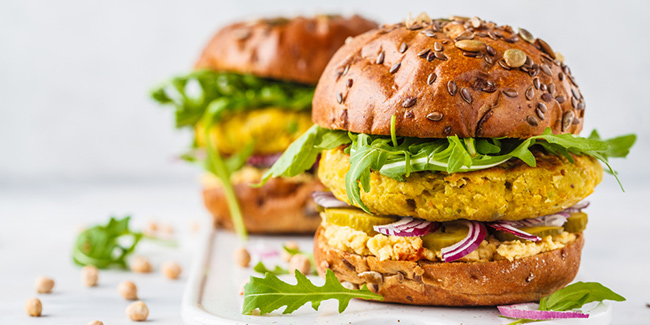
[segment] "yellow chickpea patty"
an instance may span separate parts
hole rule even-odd
[[[433,261],[442,261],[441,251],[433,251],[424,247],[421,237],[410,237],[388,236],[382,234],[370,235],[362,231],[323,222],[321,225],[325,230],[321,233],[328,246],[350,253],[366,256],[375,256],[381,261],[389,260],[398,261],[415,261],[423,259]],[[511,261],[562,248],[577,238],[575,234],[564,232],[557,235],[543,237],[541,241],[535,242],[529,242],[517,240],[501,242],[492,235],[487,236],[476,250],[458,260],[464,262],[487,262],[501,260],[507,260]]]
[[[448,174],[444,172],[424,172],[412,173],[403,183],[372,170],[370,183],[371,191],[367,193],[361,188],[361,199],[372,213],[382,215],[410,216],[432,221],[448,221],[460,219],[483,221],[510,220],[518,220],[552,214],[560,211],[577,203],[592,193],[594,188],[602,179],[603,169],[598,161],[588,156],[574,156],[575,164],[562,157],[535,152],[537,167],[531,167],[516,158],[501,165],[484,170]],[[345,176],[350,167],[348,154],[344,153],[343,146],[335,149],[323,152],[319,166],[318,174],[321,181],[339,199],[349,203],[345,189]]]
[[[247,145],[254,140],[253,154],[271,154],[283,151],[312,125],[310,112],[285,110],[280,108],[264,108],[236,113],[228,116],[212,127],[210,135],[220,153],[228,155],[238,152]],[[200,123],[195,128],[198,146],[205,146],[205,129]]]

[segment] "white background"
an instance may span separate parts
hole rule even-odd
[[[630,299],[616,316],[618,324],[644,323],[650,316],[645,304],[650,301],[650,255],[643,237],[648,229],[647,186],[650,176],[646,161],[650,158],[650,106],[647,99],[650,92],[650,39],[647,35],[649,4],[643,1],[338,1],[190,1],[132,0],[93,1],[83,0],[31,1],[0,0],[0,221],[0,320],[7,316],[10,324],[26,321],[21,303],[33,293],[31,286],[34,276],[47,272],[64,279],[62,294],[43,298],[50,323],[79,323],[95,314],[120,324],[124,318],[121,304],[116,313],[106,311],[112,300],[98,306],[65,288],[65,282],[74,283],[76,276],[67,251],[78,225],[102,221],[110,214],[136,213],[136,224],[143,225],[152,215],[174,223],[178,229],[187,229],[188,220],[208,217],[202,209],[196,179],[200,171],[173,158],[190,144],[190,133],[174,130],[172,110],[158,107],[147,94],[158,81],[189,71],[203,46],[219,27],[239,19],[280,14],[361,13],[380,22],[396,22],[425,10],[433,17],[451,15],[477,16],[515,27],[525,27],[564,55],[588,103],[584,134],[596,127],[605,138],[634,131],[640,137],[627,160],[614,160],[628,193],[621,193],[608,175],[595,196],[590,212],[590,229],[581,270],[624,294]],[[182,286],[174,284],[165,297],[163,284],[147,297],[157,322],[176,324],[180,321],[179,299]],[[83,309],[60,302],[68,299],[84,302]],[[115,281],[129,275],[115,273],[107,278]],[[112,299],[112,283],[101,289]],[[157,286],[150,277],[143,285]]]
[[[173,157],[186,148],[190,135],[173,129],[172,110],[159,108],[148,98],[148,91],[158,82],[174,74],[187,72],[210,37],[220,26],[237,19],[263,15],[329,12],[362,13],[381,22],[397,22],[410,13],[428,12],[432,17],[454,14],[480,17],[516,27],[521,26],[549,42],[555,50],[563,53],[577,80],[586,99],[587,107],[585,133],[596,127],[604,137],[635,131],[641,138],[628,160],[614,162],[626,184],[650,176],[650,169],[646,167],[650,116],[648,97],[650,90],[650,39],[647,35],[647,18],[650,8],[644,1],[321,1],[182,1],[138,0],[87,1],[83,0],[23,1],[3,0],[0,5],[0,183],[29,184],[51,181],[73,182],[154,180],[159,181],[187,180],[196,170],[181,164],[175,164]]]

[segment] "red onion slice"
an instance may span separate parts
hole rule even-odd
[[[562,212],[567,213],[574,213],[581,212],[581,210],[587,208],[590,204],[590,202],[588,201],[582,201],[573,206],[570,207],[562,211]]]
[[[590,202],[588,201],[582,201],[571,207],[571,208],[581,210],[587,208],[590,204]]]
[[[528,233],[520,230],[512,225],[505,222],[496,222],[488,224],[497,230],[504,232],[510,233],[520,238],[531,241],[535,242],[541,240],[541,238],[537,236]]]
[[[255,246],[250,248],[250,249],[253,254],[254,255],[259,257],[259,259],[265,259],[277,256],[279,256],[279,252],[277,250],[268,248],[262,247],[259,245]]]
[[[283,153],[274,153],[276,154],[260,155],[254,155],[248,158],[247,160],[247,164],[258,168],[266,168],[270,167],[279,159],[282,154]]]
[[[501,221],[498,223],[505,223],[517,228],[525,227],[540,226],[550,226],[559,227],[563,226],[570,214],[565,212],[562,212],[551,215],[543,216],[542,217],[532,218],[514,221]]]
[[[456,244],[441,249],[443,262],[451,262],[459,259],[472,252],[479,247],[481,243],[484,239],[488,231],[482,222],[462,220],[469,228],[469,232],[465,238]]]
[[[544,311],[528,309],[532,306],[537,306],[537,304],[514,304],[516,305],[500,306],[497,307],[501,314],[506,317],[539,320],[559,319],[580,318],[588,318],[590,314],[574,311]]]
[[[337,199],[332,192],[322,191],[316,191],[311,194],[313,199],[316,204],[325,208],[347,208],[351,206],[345,202]]]
[[[435,222],[432,222],[420,219],[416,219],[409,217],[407,217],[390,224],[377,226],[373,226],[373,229],[378,232],[385,235],[390,235],[402,237],[410,237],[423,236],[431,232],[436,230],[439,224]]]

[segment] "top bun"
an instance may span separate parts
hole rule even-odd
[[[376,23],[356,15],[349,18],[321,15],[313,18],[297,17],[292,19],[278,18],[235,23],[220,30],[211,40],[204,50],[194,68],[203,68],[253,74],[261,77],[292,81],[309,84],[316,84],[329,59],[348,37],[357,35],[377,27]]]
[[[314,122],[322,127],[376,135],[390,135],[391,116],[396,115],[396,135],[401,136],[427,138],[440,138],[453,135],[461,137],[499,137],[524,138],[541,134],[549,126],[554,133],[578,133],[582,130],[585,104],[574,78],[559,53],[554,52],[548,44],[522,29],[516,31],[508,25],[501,26],[475,18],[453,17],[449,19],[432,20],[421,14],[416,19],[367,32],[346,43],[334,56],[326,68],[316,88],[312,114]]]

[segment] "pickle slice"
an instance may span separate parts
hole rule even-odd
[[[330,208],[325,210],[325,218],[326,222],[339,226],[344,226],[352,228],[356,230],[363,231],[371,235],[379,234],[373,229],[373,226],[384,225],[395,222],[400,219],[398,217],[382,216],[370,215],[359,209],[351,208]]]
[[[532,227],[523,227],[518,229],[541,238],[551,235],[555,235],[560,234],[564,231],[564,227],[540,226],[536,226]],[[493,234],[498,240],[503,241],[510,241],[514,240],[527,241],[514,235],[513,234],[501,231],[497,231]]]
[[[578,233],[583,231],[586,227],[588,220],[587,214],[583,212],[576,213],[572,213],[570,217],[566,219],[568,220],[563,226],[566,231],[572,233]]]
[[[438,251],[445,247],[452,246],[466,237],[470,229],[462,222],[451,221],[442,223],[440,227],[434,232],[421,237],[423,241],[423,246],[428,249],[434,251]]]

